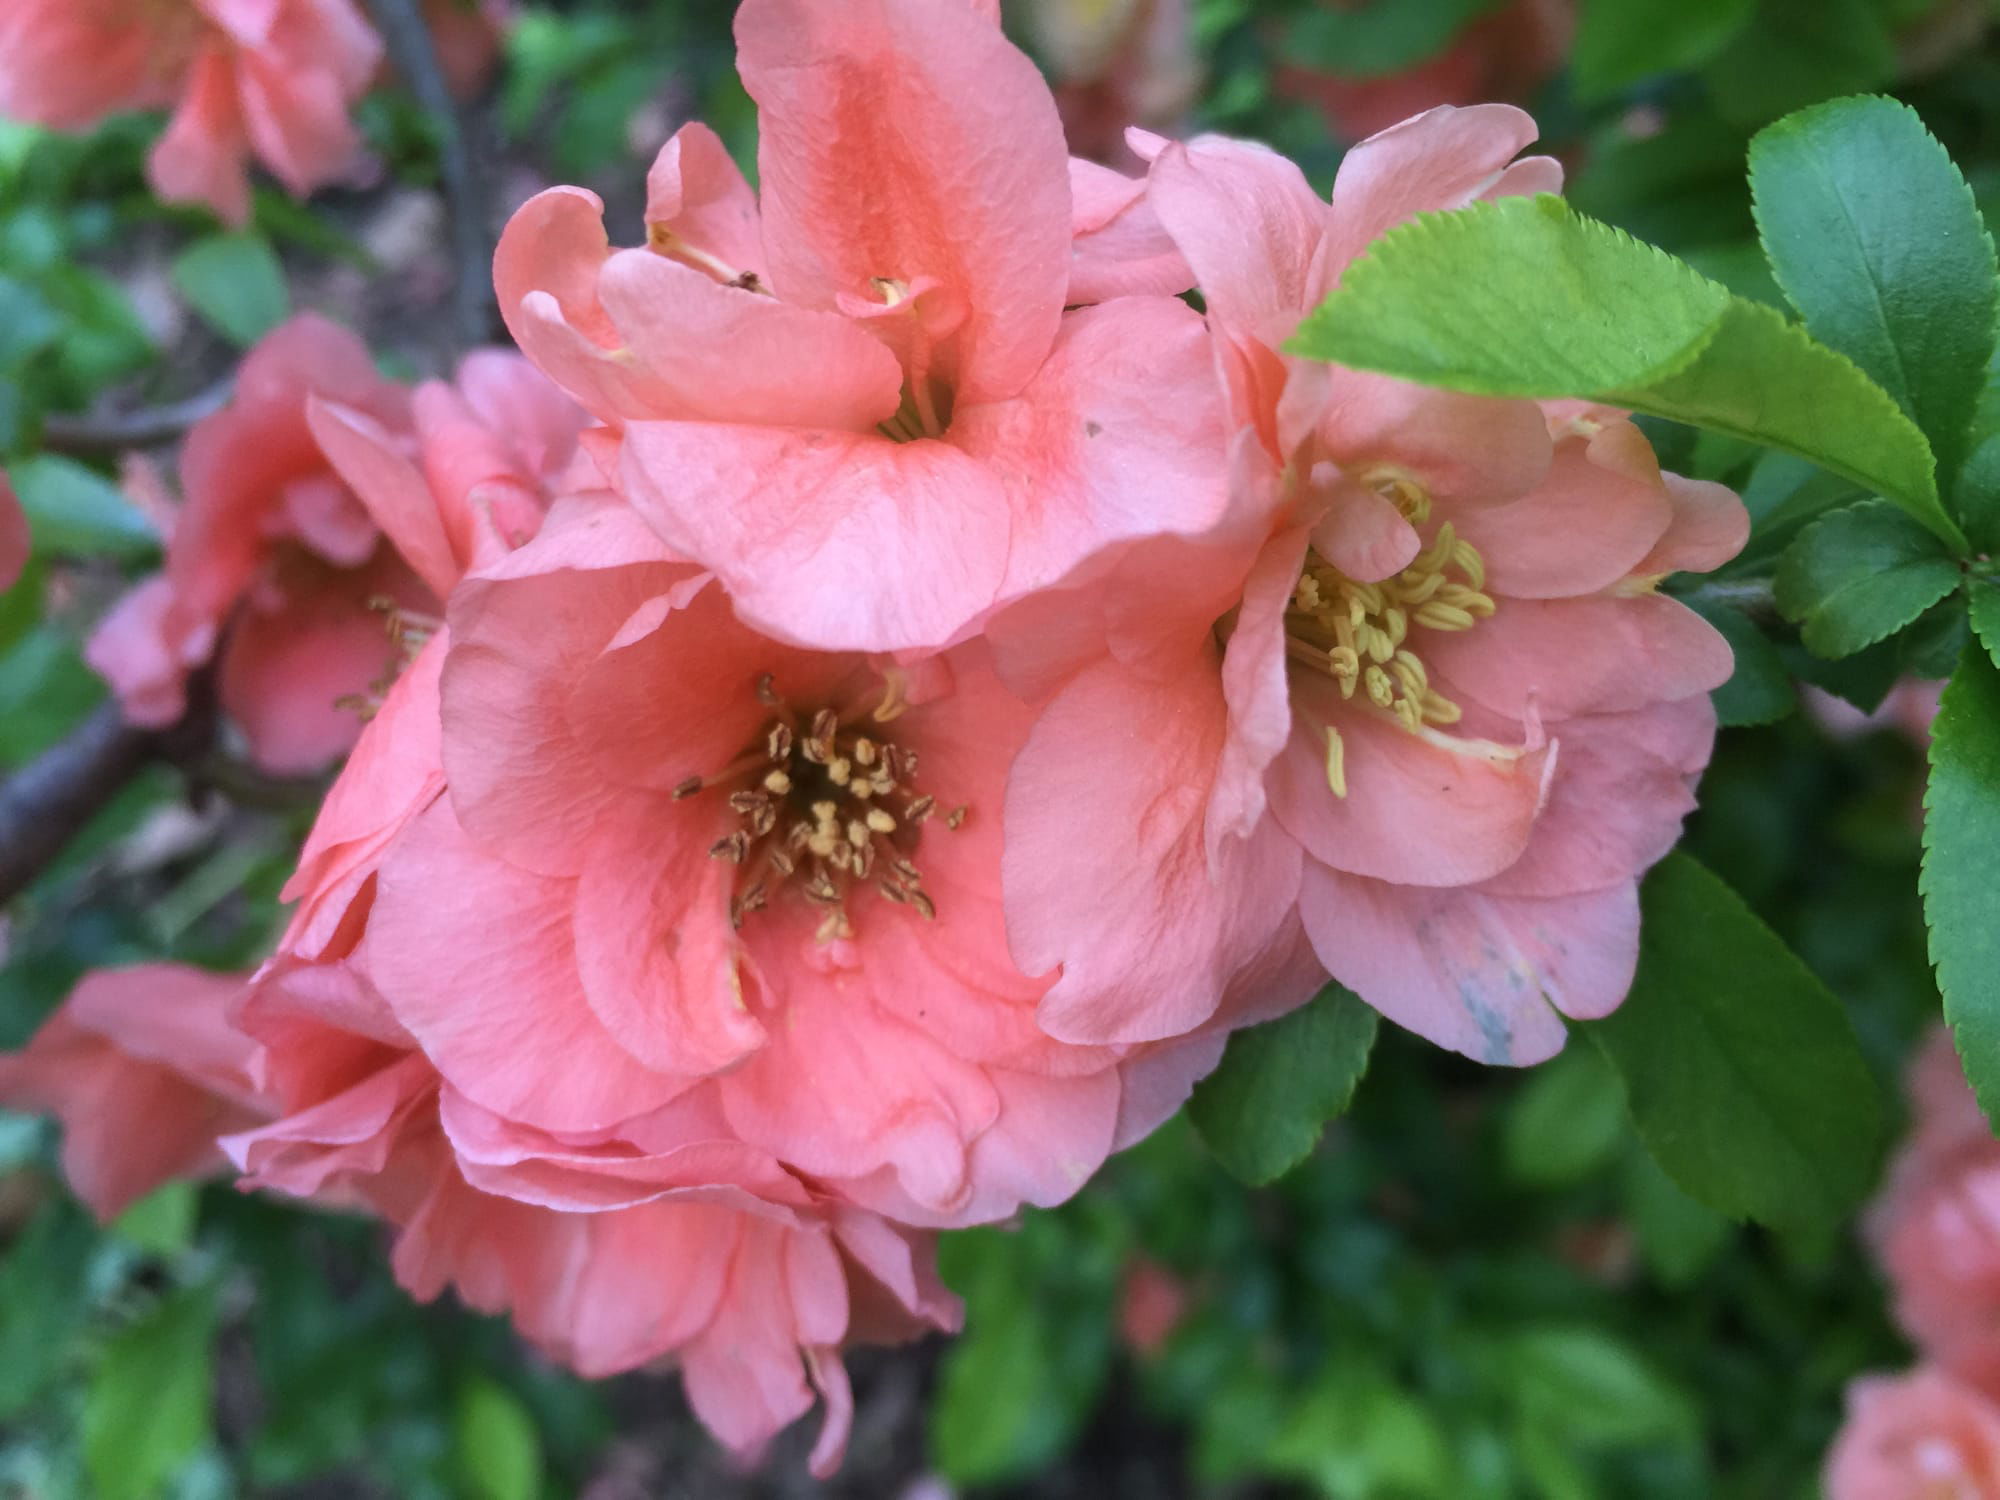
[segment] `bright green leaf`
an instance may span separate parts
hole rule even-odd
[[[1295,353],[1477,394],[1536,398],[1587,397],[1791,451],[1889,498],[1957,549],[1964,539],[1939,502],[1928,444],[1890,397],[1844,357],[1818,344],[1770,308],[1737,297],[1672,257],[1544,197],[1512,198],[1418,218],[1387,233],[1344,273],[1341,286],[1303,322],[1290,347]]]
[[[1995,344],[1995,318],[2000,312],[1995,253],[1969,187],[1945,151],[1908,106],[1883,97],[1839,99],[1789,116],[1759,132],[1749,152],[1751,186],[1761,237],[1781,286],[1815,338],[1849,357],[1895,399],[1931,440],[1941,476],[1956,473]]]
[[[1642,888],[1642,941],[1638,971],[1628,999],[1611,1017],[1582,1025],[1625,1081],[1629,1109],[1643,1142],[1676,1183],[1696,1199],[1730,1216],[1803,1232],[1843,1218],[1871,1189],[1883,1143],[1885,1106],[1841,1004],[1725,884],[1689,856],[1675,852],[1654,869]]]
[[[1605,1330],[1586,1324],[1551,1324],[1522,1331],[1506,1340],[1504,1354],[1508,1391],[1528,1420],[1544,1431],[1558,1433],[1579,1446],[1607,1449],[1629,1447],[1679,1435],[1690,1430],[1694,1416],[1685,1395],[1671,1385],[1636,1351]]]
[[[533,1417],[521,1399],[492,1378],[478,1375],[460,1388],[453,1416],[453,1457],[466,1500],[533,1500],[541,1493],[543,1465],[541,1439]]]
[[[1377,1028],[1376,1013],[1350,992],[1331,982],[1306,1006],[1272,1022],[1235,1033],[1217,1070],[1196,1086],[1188,1114],[1206,1142],[1232,1174],[1254,1185],[1267,1184],[1297,1165],[1313,1149],[1326,1123],[1345,1110],[1366,1067]]]
[[[1585,1048],[1572,1048],[1531,1072],[1509,1103],[1503,1122],[1502,1145],[1508,1172],[1516,1181],[1537,1186],[1562,1186],[1583,1180],[1610,1160],[1626,1136],[1623,1094],[1617,1078],[1598,1055]]]
[[[112,1232],[133,1245],[160,1255],[171,1255],[187,1247],[192,1241],[198,1215],[198,1190],[192,1182],[170,1182],[131,1205],[111,1225]]]
[[[1438,1412],[1398,1387],[1384,1370],[1358,1359],[1330,1360],[1312,1388],[1294,1409],[1261,1458],[1273,1470],[1313,1481],[1326,1496],[1431,1495],[1447,1493],[1453,1479],[1450,1446]]]
[[[196,312],[218,332],[240,347],[248,347],[285,320],[291,310],[290,294],[281,263],[266,241],[254,234],[237,232],[210,236],[195,243],[174,260],[171,270],[173,282]]]
[[[1962,579],[1958,564],[1934,536],[1898,510],[1877,500],[1835,510],[1806,529],[1783,553],[1775,579],[1775,600],[1782,614],[1800,625],[1803,642],[1816,654],[1833,659],[1848,656],[1904,628],[1953,591]]]
[[[160,542],[149,521],[110,480],[72,460],[54,455],[41,455],[14,465],[9,471],[22,506],[29,519],[35,554],[62,556],[107,556],[126,561],[144,560],[156,551]]]
[[[1586,100],[1601,99],[1653,75],[1697,66],[1716,54],[1748,22],[1755,9],[1755,0],[1583,0],[1571,62],[1579,96]]]
[[[1968,648],[1946,688],[1932,727],[1921,883],[1930,951],[1949,1024],[1967,1075],[1989,1120],[2000,1121],[2000,921],[1995,921],[1995,892],[2000,889],[2000,667],[1987,651]]]
[[[105,1345],[86,1395],[82,1421],[83,1456],[99,1500],[146,1500],[211,1437],[213,1416],[213,1365],[211,1348],[216,1312],[214,1289],[199,1286],[174,1293]]]
[[[1752,620],[1741,611],[1729,605],[1707,601],[1698,594],[1686,600],[1727,639],[1735,659],[1731,679],[1712,694],[1720,723],[1729,727],[1764,725],[1785,717],[1796,707],[1797,696],[1793,681],[1776,648]]]

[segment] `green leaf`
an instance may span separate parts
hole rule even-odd
[[[1274,1021],[1235,1033],[1217,1070],[1196,1086],[1187,1110],[1206,1143],[1233,1174],[1254,1186],[1269,1183],[1293,1168],[1311,1152],[1327,1122],[1345,1110],[1366,1067],[1377,1029],[1376,1013],[1352,993],[1331,982],[1306,1006]]]
[[[35,555],[74,556],[108,556],[121,561],[139,561],[153,556],[160,542],[149,521],[110,480],[67,458],[42,454],[12,466],[10,474],[23,509],[29,518]]]
[[[146,1500],[211,1438],[213,1417],[212,1352],[217,1299],[212,1288],[195,1286],[173,1294],[106,1344],[86,1394],[82,1420],[83,1457],[99,1500]]]
[[[1970,621],[1974,633],[1996,663],[2000,663],[2000,581],[1989,575],[1969,579],[1967,591]]]
[[[1995,920],[1994,895],[2000,888],[2000,667],[1986,650],[1967,649],[1943,694],[1940,709],[1932,725],[1929,780],[1925,796],[1924,857],[1920,883],[1929,933],[1929,949],[1950,1026],[1968,1078],[1989,1120],[2000,1121],[2000,923]]]
[[[56,342],[63,332],[63,324],[36,290],[11,276],[0,275],[0,367],[13,367]]]
[[[1583,0],[1571,62],[1578,96],[1586,101],[1603,99],[1642,79],[1699,65],[1715,55],[1752,17],[1756,0]]]
[[[1783,553],[1775,578],[1775,598],[1780,612],[1800,626],[1803,642],[1816,654],[1833,659],[1848,656],[1904,628],[1958,587],[1962,575],[1957,563],[1935,536],[1889,505],[1872,500],[1834,511],[1807,528]]]
[[[88,1312],[87,1268],[95,1236],[93,1227],[73,1203],[58,1200],[42,1210],[0,1263],[0,1421],[13,1417],[42,1391],[63,1363],[74,1351],[74,1340]]]
[[[1647,1153],[1634,1150],[1627,1162],[1622,1184],[1624,1214],[1635,1232],[1642,1257],[1659,1281],[1673,1289],[1688,1285],[1706,1269],[1729,1241],[1733,1231],[1731,1221],[1684,1193]]]
[[[1976,552],[1990,552],[2000,547],[2000,434],[1994,434],[1977,445],[1960,469],[1953,492],[1955,505]]]
[[[1508,1172],[1516,1181],[1535,1186],[1563,1186],[1584,1180],[1611,1159],[1626,1136],[1623,1094],[1617,1078],[1594,1051],[1573,1047],[1532,1071],[1509,1103],[1503,1121],[1502,1146]]]
[[[1307,9],[1293,21],[1286,35],[1285,58],[1298,65],[1348,78],[1376,77],[1401,72],[1424,62],[1445,49],[1472,18],[1493,7],[1497,0],[1363,0],[1362,4],[1340,7],[1320,6]]]
[[[1796,688],[1776,647],[1747,615],[1730,605],[1714,602],[1696,594],[1686,600],[1728,640],[1735,661],[1731,678],[1712,694],[1720,723],[1727,728],[1771,724],[1792,712],[1797,704]]]
[[[285,320],[290,311],[290,291],[279,259],[264,239],[252,233],[237,232],[210,236],[195,243],[177,257],[170,268],[173,282],[195,311],[221,335],[240,347],[248,347]]]
[[[186,1248],[192,1243],[198,1214],[198,1190],[195,1184],[183,1181],[169,1183],[131,1205],[110,1226],[111,1232],[137,1247],[161,1255],[170,1255]]]
[[[1626,1002],[1611,1017],[1582,1025],[1623,1078],[1634,1123],[1652,1155],[1684,1191],[1722,1213],[1801,1233],[1840,1220],[1872,1189],[1884,1134],[1884,1103],[1841,1004],[1728,887],[1691,857],[1675,852],[1657,866],[1642,887],[1642,940],[1638,971]]]
[[[490,1377],[476,1376],[460,1388],[453,1416],[453,1455],[463,1494],[470,1500],[533,1500],[541,1493],[543,1466],[541,1439],[533,1417],[519,1397]]]
[[[1759,232],[1780,284],[1816,339],[1848,356],[1893,398],[1930,438],[1941,477],[1956,473],[1995,344],[1995,320],[2000,311],[1994,248],[1964,177],[1912,109],[1892,99],[1843,98],[1791,115],[1759,132],[1749,151],[1750,177]]]
[[[1707,67],[1704,74],[1718,114],[1739,122],[1761,122],[1838,95],[1866,92],[1890,81],[1896,66],[1894,39],[1876,0],[1760,0],[1755,17]]]
[[[1491,396],[1594,399],[1791,451],[1891,499],[1957,549],[1965,539],[1939,502],[1928,443],[1892,399],[1843,356],[1818,344],[1770,308],[1735,296],[1672,257],[1546,197],[1509,198],[1447,213],[1422,215],[1384,235],[1344,273],[1341,286],[1300,325],[1291,352],[1425,383]]]
[[[1579,1446],[1608,1449],[1640,1445],[1688,1432],[1694,1415],[1685,1395],[1664,1380],[1638,1352],[1608,1332],[1587,1324],[1553,1324],[1524,1330],[1510,1337],[1503,1346],[1508,1390],[1526,1419],[1542,1430],[1560,1434]]]

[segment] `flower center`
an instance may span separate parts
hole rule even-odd
[[[790,885],[823,913],[816,937],[821,942],[853,936],[847,901],[857,886],[870,884],[881,896],[930,920],[937,911],[913,859],[922,827],[936,815],[936,799],[917,789],[918,753],[864,730],[899,717],[904,707],[893,688],[864,724],[847,721],[832,707],[803,717],[778,696],[768,673],[757,682],[758,699],[776,712],[758,740],[717,776],[690,779],[674,789],[677,800],[711,789],[724,790],[732,829],[710,847],[710,856],[737,866],[740,872],[730,912],[735,927]],[[960,827],[969,811],[961,805],[942,816],[948,830]]]
[[[1404,570],[1371,584],[1354,580],[1309,549],[1285,619],[1288,658],[1335,678],[1345,699],[1360,690],[1371,705],[1390,714],[1410,733],[1458,723],[1463,710],[1431,685],[1420,651],[1421,631],[1462,632],[1495,613],[1495,600],[1484,591],[1485,569],[1480,553],[1445,521]],[[1417,526],[1429,520],[1429,496],[1407,479],[1391,475],[1375,485]],[[1330,787],[1339,797],[1347,795],[1339,730],[1328,725],[1327,775]]]

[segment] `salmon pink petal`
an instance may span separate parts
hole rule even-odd
[[[147,157],[147,179],[162,201],[206,204],[227,224],[240,228],[249,222],[251,202],[246,163],[249,142],[230,64],[222,48],[210,47],[203,51],[166,129]]]
[[[765,274],[756,195],[715,131],[697,121],[682,126],[661,150],[648,174],[645,216],[653,249],[669,256],[690,249],[714,270],[717,262],[735,272],[761,277]]]
[[[1720,484],[1687,479],[1671,473],[1661,475],[1673,509],[1673,520],[1653,551],[1632,570],[1643,578],[1675,571],[1708,572],[1733,559],[1748,541],[1750,526],[1749,514],[1735,492]]]
[[[142,12],[122,9],[86,10],[67,0],[25,0],[0,12],[0,116],[61,130],[85,129],[121,109],[155,107],[172,101],[174,78],[162,76],[156,64],[159,35]]]
[[[1926,1496],[1978,1496],[2000,1492],[2000,1408],[1984,1390],[1944,1369],[1921,1363],[1906,1374],[1861,1376],[1847,1388],[1847,1419],[1828,1453],[1824,1479],[1825,1500],[1920,1500]]]
[[[631,425],[623,445],[622,482],[632,503],[671,547],[713,569],[729,590],[742,617],[773,636],[826,650],[932,649],[945,646],[996,601],[1013,541],[1012,505],[996,475],[955,447],[929,440],[900,443],[870,433],[644,422]]]
[[[459,578],[463,568],[446,533],[439,506],[421,472],[392,435],[366,414],[313,397],[307,401],[307,415],[314,437],[334,469],[423,582],[440,598],[446,597]]]
[[[535,476],[552,476],[562,470],[576,450],[578,433],[587,420],[583,412],[546,376],[520,355],[495,348],[468,353],[458,368],[455,389],[482,428],[508,443],[522,469]],[[418,388],[417,415],[420,434],[429,431],[422,408],[424,387]]]
[[[1225,709],[1210,666],[1155,680],[1108,660],[1079,673],[1047,706],[1014,764],[1007,801],[1004,873],[1011,947],[1025,973],[1061,975],[1040,1006],[1041,1024],[1052,1036],[1075,1043],[1135,1042],[1182,1035],[1213,1015],[1230,976],[1258,953],[1282,921],[1298,880],[1298,849],[1265,824],[1250,840],[1226,844],[1212,867],[1204,827],[1206,792],[1223,747]]]
[[[1322,450],[1362,483],[1373,483],[1376,476],[1414,480],[1429,496],[1459,505],[1501,503],[1524,495],[1547,476],[1554,451],[1543,415],[1536,403],[1435,390],[1367,372],[1341,369],[1332,373],[1318,432]]]
[[[277,58],[260,53],[239,54],[235,66],[245,130],[258,159],[298,198],[352,171],[361,153],[360,137],[349,116],[350,90],[330,71],[287,66]]]
[[[1552,722],[1585,712],[1622,712],[1715,689],[1733,672],[1733,656],[1725,640],[1705,620],[1675,600],[1651,594],[1549,600],[1508,599],[1493,619],[1467,631],[1426,634],[1422,656],[1433,674],[1449,680],[1452,691],[1518,721],[1533,709]]]
[[[367,942],[370,969],[397,1017],[420,1041],[443,1075],[471,1099],[525,1123],[552,1130],[597,1130],[665,1103],[687,1084],[646,1068],[615,1042],[580,995],[571,926],[576,884],[519,871],[476,847],[443,800],[421,813],[381,868]],[[477,1008],[462,1003],[468,994],[483,997]]]
[[[1069,163],[1073,205],[1072,257],[1066,301],[1074,306],[1106,301],[1123,296],[1177,296],[1193,287],[1194,274],[1150,203],[1145,178],[1131,178],[1095,163],[1072,157]]]
[[[1511,866],[1527,847],[1555,760],[1554,746],[1511,747],[1432,731],[1413,735],[1389,714],[1341,698],[1332,679],[1300,674],[1294,684],[1296,723],[1289,745],[1273,766],[1270,789],[1274,815],[1313,858],[1340,871],[1413,886],[1459,886],[1485,879]],[[1327,782],[1327,730],[1341,735],[1347,795],[1336,795]]]
[[[1335,227],[1328,240],[1328,269],[1336,281],[1340,271],[1381,234],[1419,213],[1458,208],[1484,195],[1514,157],[1537,137],[1537,126],[1525,112],[1501,103],[1465,107],[1439,106],[1370,137],[1346,153],[1336,176],[1332,197]],[[1523,179],[1523,186],[1542,187],[1540,177]]]
[[[1509,504],[1454,513],[1456,532],[1478,550],[1485,566],[1487,592],[1511,597],[1550,598],[1595,593],[1621,580],[1646,558],[1665,533],[1676,512],[1645,437],[1627,422],[1602,428],[1586,442],[1572,439],[1559,445],[1547,477],[1527,495]]]
[[[790,305],[753,291],[719,284],[704,274],[646,250],[617,252],[605,263],[597,291],[637,369],[647,377],[646,410],[633,416],[868,431],[897,411],[903,373],[892,353],[866,331],[839,315]]]
[[[1221,520],[1229,504],[1223,428],[1209,341],[1201,318],[1177,299],[1129,297],[1067,316],[1047,362],[1016,400],[960,410],[950,440],[1003,478],[1016,520],[1003,593],[1013,597],[1056,581],[1085,557],[1120,540],[1168,532],[1203,533]]]
[[[788,1276],[786,1230],[746,1220],[741,1245],[731,1264],[728,1293],[720,1299],[713,1321],[682,1351],[681,1362],[688,1399],[700,1421],[724,1444],[746,1457],[811,1408],[814,1396],[801,1363],[793,1280],[812,1303],[833,1297],[831,1278],[840,1279],[839,1259],[824,1234],[809,1236],[825,1248],[821,1254],[812,1254]],[[838,1452],[846,1439],[842,1429],[831,1440],[831,1451]],[[845,1285],[839,1291],[844,1326]]]
[[[1308,867],[1299,908],[1316,950],[1331,974],[1391,1020],[1439,1045],[1484,1062],[1522,1066],[1542,1061],[1561,1049],[1566,1035],[1561,1015],[1589,1018],[1608,1014],[1626,996],[1637,963],[1639,920],[1636,890],[1631,881],[1604,892],[1549,901],[1501,898],[1466,889],[1435,890],[1363,879],[1320,867]]]
[[[1246,838],[1264,815],[1267,804],[1264,774],[1290,738],[1292,722],[1285,621],[1307,548],[1304,534],[1296,528],[1274,535],[1244,581],[1242,598],[1222,660],[1222,688],[1228,711],[1227,732],[1210,797],[1205,833],[1210,860],[1218,859],[1223,838]]]
[[[144,727],[161,728],[178,720],[186,710],[186,683],[191,672],[207,661],[216,633],[214,624],[194,621],[179,605],[172,585],[165,576],[155,576],[133,587],[99,623],[86,644],[85,661],[112,687],[128,720]]]
[[[1331,464],[1316,465],[1308,494],[1325,509],[1311,531],[1312,545],[1318,556],[1354,580],[1372,582],[1390,577],[1410,565],[1424,545],[1415,528],[1392,501],[1375,489],[1341,475]]]
[[[397,1141],[398,1127],[417,1100],[428,1096],[435,1088],[437,1074],[423,1056],[413,1053],[332,1097],[268,1125],[224,1137],[222,1147],[252,1185],[304,1198],[320,1195],[341,1176],[372,1176],[382,1172]]]
[[[923,0],[748,0],[736,14],[740,73],[759,110],[764,242],[772,281],[781,297],[811,307],[833,309],[843,296],[880,302],[876,283],[934,281],[949,302],[965,311],[948,376],[962,404],[1005,399],[1018,393],[1040,365],[1056,333],[1069,277],[1071,208],[1066,146],[1054,102],[1038,70],[994,25],[962,5]]]
[[[717,833],[690,808],[675,806],[663,795],[649,808],[636,807],[592,840],[576,893],[574,932],[579,980],[590,1006],[612,1037],[639,1062],[660,1072],[697,1076],[723,1071],[755,1050],[765,1039],[764,1029],[748,1012],[735,966],[735,936],[728,916],[736,868],[708,856]]]

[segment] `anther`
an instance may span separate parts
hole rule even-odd
[[[705,784],[700,776],[691,776],[674,786],[671,796],[675,800],[682,800],[699,792]]]
[[[774,769],[764,778],[762,786],[773,795],[783,796],[791,790],[792,782],[787,772],[782,769]]]
[[[897,826],[895,818],[888,812],[880,808],[871,808],[867,814],[865,819],[866,827],[876,833],[885,834],[893,833]]]

